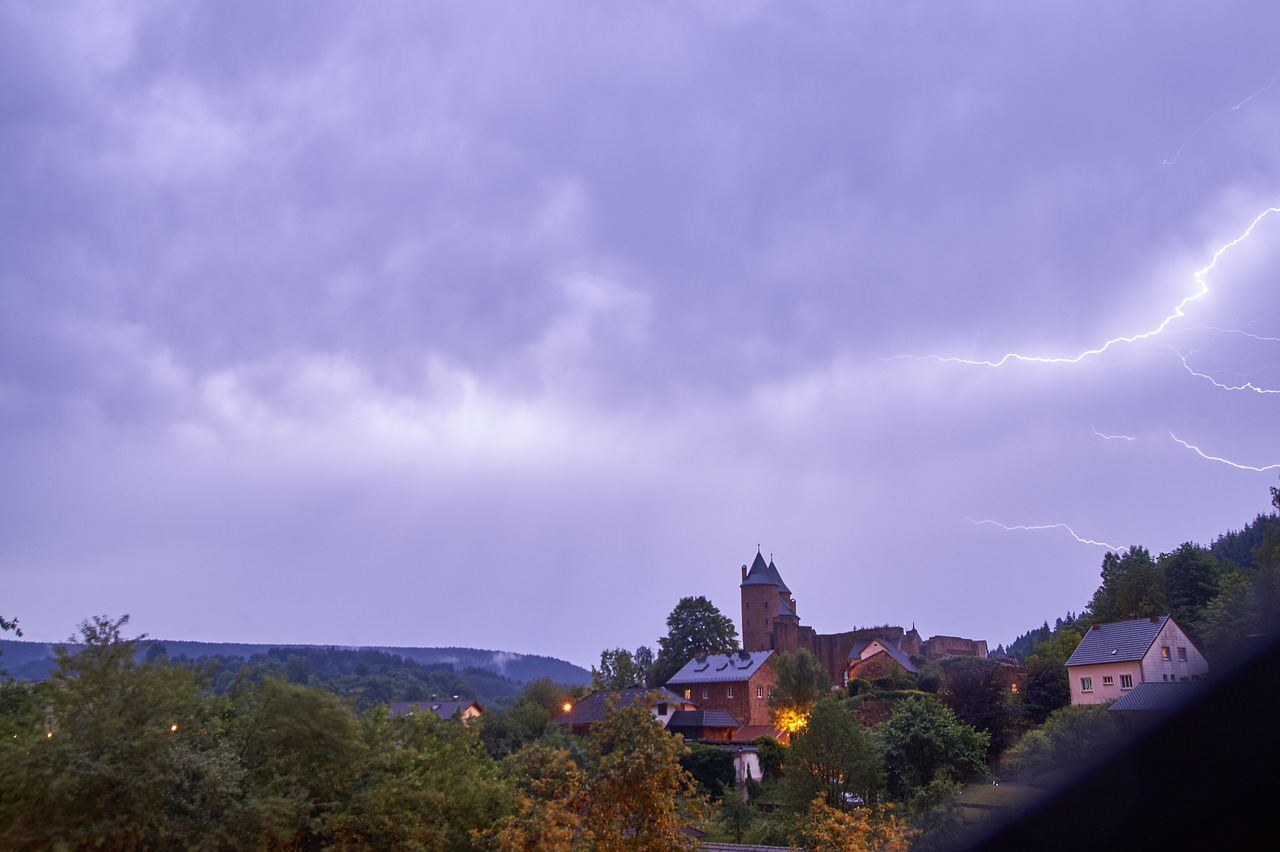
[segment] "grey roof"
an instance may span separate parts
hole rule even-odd
[[[908,672],[912,674],[918,674],[918,669],[911,661],[908,654],[901,650],[899,642],[895,640],[890,640],[877,637],[869,639],[856,639],[848,657],[849,661],[861,659],[861,652],[874,642],[878,642],[885,648],[888,655]]]
[[[767,565],[759,551],[749,571],[740,585],[774,585],[779,587],[780,591],[791,594],[790,590],[786,586],[772,560]]]
[[[1090,628],[1067,662],[1065,666],[1089,665],[1113,662],[1140,660],[1150,648],[1162,628],[1170,619],[1169,615],[1148,619],[1139,619],[1101,624]]]
[[[710,654],[700,657],[695,657],[687,663],[672,677],[666,682],[668,686],[676,685],[721,682],[743,682],[755,675],[772,654],[772,649],[764,651],[738,651],[731,654]]]
[[[470,699],[462,700],[455,700],[405,701],[392,703],[389,707],[389,712],[395,716],[411,715],[416,712],[429,710],[443,719],[452,719],[456,713],[474,704],[478,710],[484,711],[477,701]]]
[[[664,688],[650,688],[639,687],[617,690],[600,690],[587,695],[575,702],[569,711],[561,714],[553,720],[554,724],[576,726],[587,725],[604,718],[610,700],[617,706],[626,706],[637,701],[644,701],[651,692],[656,695],[655,702],[668,702],[682,704],[690,703]]]
[[[772,559],[771,557],[767,567],[777,579],[781,591],[789,595],[791,594],[791,590],[786,585]]]
[[[1185,702],[1202,684],[1202,682],[1140,682],[1108,708],[1112,711],[1165,711],[1173,709]]]
[[[709,710],[675,711],[671,716],[667,725],[668,730],[674,730],[682,728],[705,728],[709,727],[726,728],[739,728],[740,722],[728,712],[724,710],[709,709]]]

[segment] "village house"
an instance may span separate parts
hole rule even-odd
[[[465,722],[480,716],[483,712],[483,708],[477,701],[470,699],[460,699],[455,695],[452,700],[437,700],[433,698],[428,701],[404,701],[392,703],[389,707],[390,714],[394,716],[412,715],[417,712],[431,712],[444,720],[460,719]]]
[[[619,707],[626,706],[637,701],[647,701],[651,715],[660,726],[667,728],[674,715],[681,711],[697,710],[696,704],[682,699],[668,689],[637,687],[617,690],[599,690],[566,705],[564,712],[552,720],[554,724],[567,728],[574,735],[585,736],[593,723],[603,719],[610,703]]]
[[[1166,615],[1111,623],[1093,624],[1065,664],[1069,674],[1072,704],[1100,704],[1121,698],[1141,683],[1180,683],[1201,680],[1208,672],[1208,662],[1173,618]]]
[[[901,648],[897,641],[886,639],[856,639],[850,652],[844,679],[845,685],[856,678],[872,681],[905,673],[913,677],[918,674],[918,668]]]
[[[700,711],[723,711],[737,723],[732,741],[748,742],[762,735],[777,736],[778,732],[772,723],[768,699],[776,680],[776,671],[769,662],[773,651],[742,651],[726,654],[698,654],[667,681],[668,689],[697,704]]]

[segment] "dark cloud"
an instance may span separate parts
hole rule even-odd
[[[1212,290],[1158,335],[1071,364],[1011,363],[998,368],[894,357],[940,355],[992,362],[1007,352],[1062,358],[1155,329],[1197,285],[1195,273],[1280,197],[1280,65],[1266,11],[1251,3],[1151,8],[1144,3],[760,4],[602,10],[571,3],[512,6],[286,4],[9,6],[0,11],[0,138],[7,192],[0,193],[0,542],[14,612],[37,638],[57,638],[95,611],[132,611],[141,629],[173,637],[490,645],[589,660],[600,647],[653,641],[680,594],[707,594],[735,614],[734,576],[756,542],[774,550],[811,622],[825,629],[887,620],[999,642],[1088,599],[1103,552],[1058,529],[1001,530],[1066,523],[1084,538],[1165,549],[1239,526],[1265,505],[1271,476],[1203,457],[1271,465],[1274,396],[1229,387],[1275,388],[1277,214],[1206,275]]]

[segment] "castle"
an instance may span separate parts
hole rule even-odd
[[[906,657],[919,656],[930,659],[958,656],[987,657],[987,641],[943,636],[936,636],[923,641],[914,626],[908,631],[896,626],[865,628],[834,634],[819,634],[811,627],[802,624],[797,612],[796,601],[771,559],[767,564],[759,551],[751,566],[742,565],[741,597],[742,611],[742,644],[745,651],[773,650],[793,653],[801,648],[810,651],[826,669],[833,684],[844,684],[851,669],[859,663],[865,650],[874,641]]]

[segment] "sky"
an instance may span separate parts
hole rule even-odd
[[[1280,471],[1280,43],[1280,7],[1270,2],[707,2],[583,3],[94,2],[0,3],[0,616],[18,618],[28,640],[63,641],[89,616],[130,614],[130,629],[163,639],[363,645],[466,646],[553,655],[587,667],[607,648],[655,644],[680,597],[703,594],[738,621],[740,568],[760,551],[778,564],[805,623],[824,633],[887,623],[1001,643],[1088,603],[1107,549],[1143,545],[1154,555],[1238,529],[1265,510]]]

